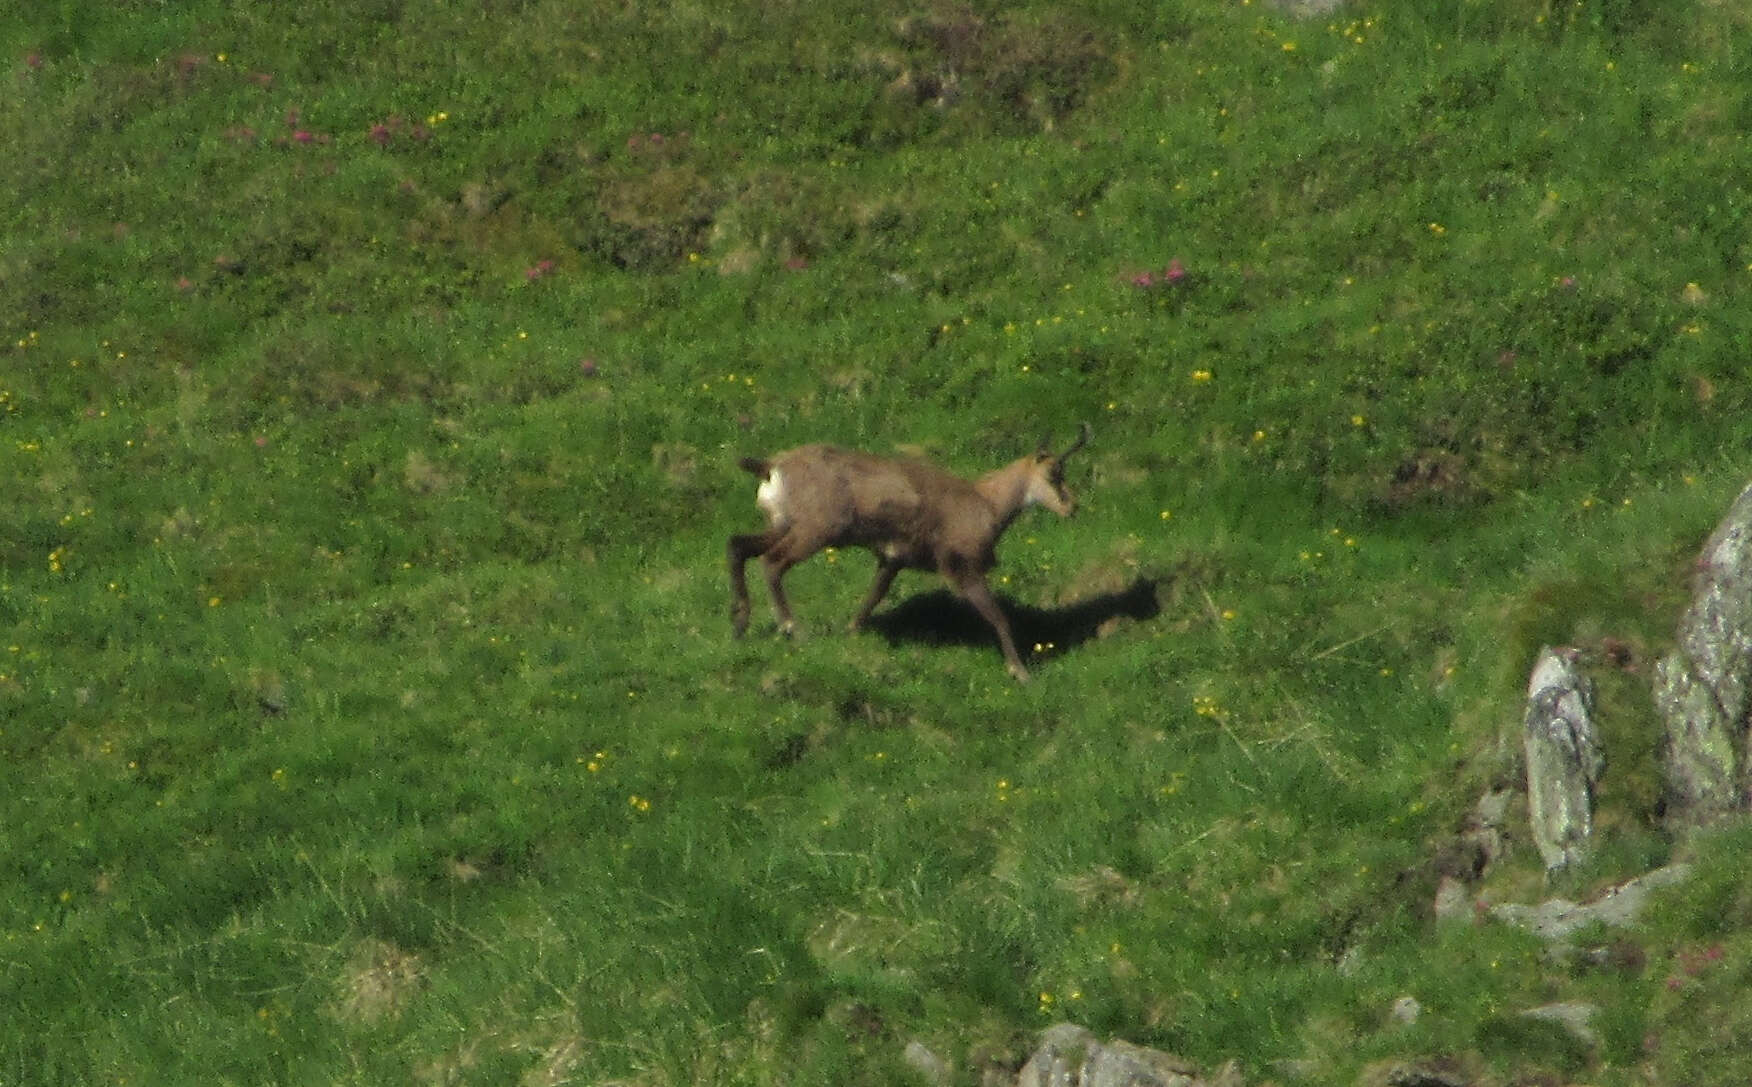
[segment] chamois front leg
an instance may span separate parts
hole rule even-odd
[[[849,623],[848,630],[853,633],[858,632],[874,610],[885,596],[901,567],[900,563],[887,559],[880,559],[875,580],[859,610]]]
[[[1008,619],[995,599],[982,576],[969,575],[963,578],[956,587],[961,594],[995,630],[1010,674],[1020,683],[1027,683],[1031,676],[1023,663],[1015,645]]]

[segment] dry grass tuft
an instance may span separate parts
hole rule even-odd
[[[419,957],[380,940],[367,940],[360,948],[349,965],[345,981],[345,992],[336,1010],[337,1016],[343,1020],[371,1024],[398,1017],[405,1010],[424,982],[424,966]]]

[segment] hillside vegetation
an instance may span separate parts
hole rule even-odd
[[[23,4],[0,23],[0,790],[0,1083],[897,1083],[911,1040],[949,1058],[958,1084],[1014,1073],[1042,1026],[1064,1019],[1213,1066],[1234,1058],[1249,1083],[1357,1084],[1396,1059],[1443,1060],[1478,1084],[1740,1084],[1751,1080],[1752,875],[1744,826],[1678,839],[1664,830],[1649,668],[1670,643],[1697,547],[1752,473],[1751,15],[1724,0],[1407,0],[1297,17],[1260,0],[656,4],[534,1]],[[724,539],[760,525],[738,458],[812,441],[922,454],[973,475],[1087,423],[1094,439],[1070,464],[1080,517],[1025,516],[1005,538],[998,574],[1035,682],[1011,683],[988,630],[927,577],[904,576],[869,634],[842,635],[872,572],[864,553],[823,554],[788,581],[807,638],[780,640],[759,586],[750,636],[730,639]],[[1526,839],[1473,890],[1489,902],[1585,895],[1675,857],[1698,865],[1639,929],[1600,935],[1607,962],[1558,960],[1518,929],[1433,921],[1437,858],[1487,788],[1516,785],[1526,669],[1544,643],[1582,647],[1598,686],[1609,763],[1593,860],[1548,880]],[[1597,1004],[1593,1048],[1518,1015],[1554,1000]],[[1407,994],[1425,1009],[1413,1024],[1388,1013]]]

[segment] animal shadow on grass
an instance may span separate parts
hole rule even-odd
[[[1010,620],[1016,642],[1025,655],[1034,646],[1052,646],[1051,655],[1060,655],[1105,634],[1114,620],[1150,620],[1160,615],[1159,578],[1143,576],[1121,590],[1094,596],[1058,607],[1042,608],[1017,602],[1005,594],[996,594],[1000,606]],[[881,634],[892,646],[904,642],[996,646],[994,630],[973,607],[945,588],[917,594],[867,620],[865,628]]]

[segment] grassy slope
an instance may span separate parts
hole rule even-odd
[[[1743,1082],[1736,990],[1752,956],[1740,833],[1700,845],[1724,871],[1666,910],[1605,973],[1555,967],[1513,932],[1431,930],[1427,858],[1486,784],[1509,779],[1524,668],[1541,641],[1628,642],[1636,670],[1599,669],[1612,753],[1601,860],[1559,886],[1571,894],[1663,858],[1645,677],[1682,604],[1685,564],[1748,470],[1745,20],[1725,4],[1491,3],[1358,10],[1298,24],[1255,5],[761,6],[747,10],[505,3],[449,8],[313,3],[120,11],[68,4],[1,25],[0,182],[0,461],[15,486],[0,543],[0,803],[9,875],[0,891],[0,1079],[24,1083],[308,1080],[888,1082],[910,1037],[952,1055],[969,1081],[1060,1016],[1208,1061],[1338,1083],[1384,1057],[1449,1054],[1500,1079],[1546,1071],[1608,1082]],[[1006,542],[1005,593],[1042,608],[1158,578],[1161,613],[1087,641],[1035,620],[1039,683],[1012,689],[984,635],[919,638],[940,623],[924,581],[902,582],[890,639],[828,634],[864,588],[862,555],[818,560],[792,578],[810,641],[727,640],[721,539],[754,519],[734,455],[824,437],[881,449],[912,442],[970,471],[1093,419],[1078,522],[1024,521]],[[1594,1067],[1511,1014],[1556,998],[1603,1005]],[[1496,877],[1499,895],[1540,893],[1527,848]],[[1410,992],[1428,1009],[1414,1028],[1385,1029],[1385,1008]]]

